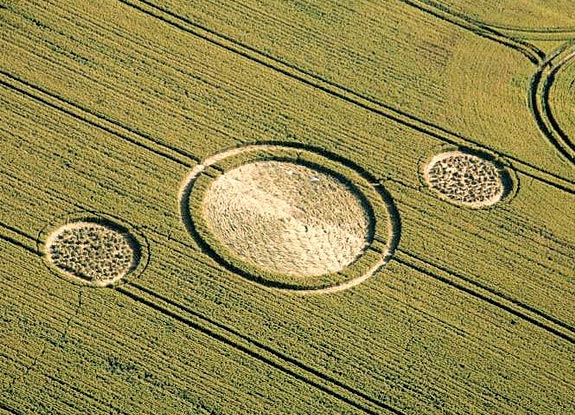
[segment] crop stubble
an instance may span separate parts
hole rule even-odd
[[[423,173],[426,183],[442,197],[454,203],[473,208],[490,206],[499,202],[508,191],[503,176],[505,172],[490,161],[478,156],[457,151],[437,154],[425,165]]]
[[[65,275],[79,282],[95,286],[105,286],[116,282],[123,278],[137,267],[140,257],[141,248],[134,236],[111,223],[98,223],[98,221],[76,221],[62,225],[49,235],[45,243],[45,254],[48,262]]]

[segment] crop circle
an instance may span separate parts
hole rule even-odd
[[[80,283],[96,286],[106,286],[118,281],[134,270],[137,266],[140,258],[140,246],[134,237],[128,232],[107,222],[82,220],[64,224],[52,232],[45,241],[45,250],[46,258],[53,268]]]
[[[500,169],[492,162],[481,157],[458,151],[454,151],[435,155],[424,169],[424,177],[427,184],[443,198],[453,203],[468,207],[475,208],[490,206],[500,201],[506,192],[504,181]]]
[[[223,266],[238,275],[267,287],[301,293],[322,293],[342,290],[358,284],[375,274],[391,257],[399,239],[398,222],[394,205],[383,188],[373,186],[374,179],[356,167],[304,148],[262,144],[243,147],[216,154],[194,168],[183,183],[180,195],[180,206],[183,219],[189,231],[201,248]]]
[[[339,271],[352,262],[361,254],[368,243],[369,233],[369,218],[359,198],[345,184],[328,174],[300,164],[273,160],[249,163],[235,168],[218,177],[211,185],[204,199],[203,211],[209,227],[216,237],[235,254],[271,272],[298,276],[315,276]]]

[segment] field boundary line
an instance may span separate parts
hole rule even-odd
[[[490,148],[473,139],[468,138],[399,110],[389,105],[363,95],[351,89],[329,81],[317,75],[251,47],[210,29],[199,25],[174,13],[159,7],[146,0],[116,0],[119,2],[149,16],[159,20],[180,30],[217,46],[322,92],[373,113],[377,114],[418,132],[425,134],[450,145],[472,148],[496,154],[501,157],[514,162],[517,170],[525,173],[536,179],[570,193],[575,194],[575,180],[570,180],[531,164],[507,153]]]
[[[451,271],[444,267],[429,262],[421,258],[402,249],[398,249],[393,260],[432,278],[448,285],[510,313],[517,317],[562,339],[572,344],[575,344],[575,328],[562,321],[544,313],[503,293],[494,290],[463,275]]]
[[[20,247],[33,254],[38,254],[36,247],[36,238],[33,237],[9,225],[0,222],[0,239],[6,242]]]
[[[499,32],[492,26],[483,23],[464,14],[454,12],[449,8],[439,3],[429,0],[399,0],[402,2],[423,12],[427,13],[447,22],[469,31],[479,36],[511,48],[521,53],[534,64],[538,65],[545,57],[545,53],[533,45],[507,36]]]
[[[189,327],[202,333],[274,368],[349,405],[370,415],[380,415],[382,409],[393,415],[405,415],[404,413],[370,396],[320,372],[296,360],[250,338],[220,323],[214,321],[182,305],[163,297],[149,289],[129,281],[124,284],[109,287],[119,293],[182,323]],[[24,249],[33,255],[41,257],[41,253],[17,241],[0,234],[0,240],[5,240]],[[131,287],[138,292],[134,292],[126,287]],[[345,395],[353,395],[354,399]]]
[[[561,27],[539,28],[533,28],[492,23],[481,19],[475,18],[463,12],[456,11],[445,5],[432,0],[400,0],[409,3],[423,3],[429,7],[436,9],[439,12],[445,13],[457,18],[478,29],[482,29],[499,38],[504,37],[508,42],[520,45],[529,49],[538,54],[540,51],[532,45],[519,41],[518,38],[529,40],[567,40],[575,37],[575,27]],[[518,36],[508,36],[514,33],[520,34]],[[531,37],[532,35],[541,37]],[[470,30],[475,30],[470,27]],[[482,36],[479,32],[478,35]],[[495,39],[491,40],[500,41]],[[559,37],[553,37],[554,35]]]
[[[563,157],[567,159],[570,163],[575,164],[575,143],[563,130],[551,110],[549,101],[551,88],[559,71],[575,57],[575,41],[571,41],[566,43],[553,52],[539,67],[531,80],[528,92],[528,98],[530,109],[541,132]]]
[[[364,393],[349,386],[344,383],[300,362],[296,359],[288,356],[252,339],[185,306],[164,297],[147,288],[133,282],[129,282],[113,288],[118,292],[137,302],[141,303],[202,333],[272,367],[329,395],[353,407],[371,415],[380,415],[382,410],[395,415],[404,415],[402,412]],[[348,396],[352,395],[355,399]]]
[[[144,149],[189,168],[199,161],[199,157],[175,147],[162,142],[159,140],[141,133],[130,127],[121,124],[102,115],[96,113],[64,98],[56,95],[48,91],[37,85],[32,84],[0,69],[0,85],[14,90],[49,107],[64,113],[80,121],[84,122]]]
[[[1,409],[9,413],[14,415],[18,415],[22,414],[22,413],[15,409],[6,405],[5,403],[1,402],[0,403],[0,409]]]

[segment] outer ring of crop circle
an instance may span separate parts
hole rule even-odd
[[[474,210],[484,210],[495,209],[512,201],[520,190],[520,183],[519,179],[510,163],[493,153],[483,150],[477,150],[472,148],[441,144],[425,152],[418,160],[418,175],[422,190],[427,193],[458,208]],[[493,204],[476,207],[469,206],[457,203],[430,187],[425,177],[425,169],[434,157],[443,153],[456,152],[481,158],[493,164],[499,173],[502,180],[503,188],[503,193],[499,201]]]
[[[114,216],[100,212],[86,211],[76,211],[56,217],[47,224],[38,234],[36,241],[37,251],[42,258],[44,264],[52,274],[60,278],[77,285],[95,288],[110,287],[114,287],[122,284],[128,281],[139,277],[145,270],[149,264],[150,254],[149,244],[147,239],[144,234],[139,231],[133,226]],[[49,260],[46,243],[52,234],[65,226],[80,222],[85,222],[98,224],[129,235],[132,246],[135,256],[134,266],[130,268],[126,274],[116,281],[108,284],[94,284],[61,269]]]
[[[553,109],[552,98],[555,94],[558,79],[561,78],[565,68],[575,64],[575,42],[571,41],[562,45],[552,53],[550,59],[546,60],[540,67],[534,76],[530,91],[531,98],[533,103],[532,110],[539,104],[540,110],[534,113],[537,122],[544,124],[540,128],[553,146],[565,157],[572,163],[575,163],[575,137],[571,137],[564,127],[563,117],[558,117],[556,113]]]
[[[316,294],[340,291],[358,285],[375,274],[392,257],[399,240],[399,220],[396,209],[388,193],[378,185],[374,185],[375,179],[352,163],[321,150],[296,145],[270,144],[253,144],[224,151],[208,158],[192,169],[183,181],[179,196],[181,215],[188,231],[202,249],[228,270],[263,287],[289,292],[304,294]],[[265,271],[231,253],[209,232],[202,214],[202,204],[210,182],[224,172],[248,163],[269,160],[294,162],[335,176],[338,180],[346,182],[368,209],[370,221],[369,245],[357,259],[341,271],[316,277],[306,278],[305,282],[295,280],[293,276]]]

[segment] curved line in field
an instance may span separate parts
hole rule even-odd
[[[435,2],[424,0],[401,0],[402,2],[423,12],[428,13],[442,20],[467,30],[478,36],[483,37],[500,44],[513,49],[522,54],[535,64],[539,64],[544,59],[545,54],[535,46],[517,39],[507,36],[488,25],[482,23],[464,14],[455,12],[444,6]],[[456,18],[462,20],[457,22]]]
[[[216,154],[207,158],[192,169],[182,182],[178,195],[178,205],[181,217],[188,232],[206,253],[216,260],[219,264],[251,282],[267,289],[277,290],[288,293],[305,295],[334,293],[354,287],[364,282],[376,274],[392,257],[399,244],[401,233],[401,223],[398,211],[389,193],[378,184],[374,178],[366,171],[352,162],[347,161],[339,156],[331,157],[332,153],[325,150],[319,150],[313,147],[291,143],[287,145],[280,143],[259,143],[230,149]],[[219,254],[199,236],[190,214],[190,197],[195,181],[204,170],[223,159],[247,152],[261,150],[278,150],[287,148],[298,149],[313,152],[340,163],[356,172],[371,183],[375,191],[383,199],[389,218],[389,222],[386,249],[381,254],[381,258],[361,276],[338,284],[323,288],[293,288],[293,286],[283,287],[278,284],[271,284],[266,281],[260,281],[237,267],[222,260]]]
[[[557,27],[535,28],[499,24],[487,22],[478,22],[492,28],[526,33],[549,34],[561,34],[572,37],[575,36],[575,27]]]
[[[568,41],[575,38],[575,28],[543,28],[539,29],[535,28],[526,28],[492,24],[486,24],[486,27],[500,31],[509,38],[520,39],[527,41],[541,40],[542,41]]]
[[[486,146],[477,140],[449,130],[443,126],[437,125],[378,100],[364,95],[354,90],[323,78],[319,75],[277,58],[208,28],[199,25],[175,13],[156,6],[145,0],[117,0],[122,3],[191,35],[257,63],[301,83],[306,85],[363,109],[382,116],[392,121],[451,145],[470,147],[472,145],[479,149],[487,150],[523,166],[515,169],[528,176],[571,194],[575,194],[575,181],[568,179],[529,162],[524,161],[507,152],[496,150]],[[533,52],[529,59],[534,63],[539,64],[544,58],[544,53],[531,45],[524,42],[523,47],[530,47]],[[496,32],[500,37],[512,42],[517,42]],[[422,9],[440,18],[445,19],[434,12]],[[529,170],[535,170],[542,175],[535,174]],[[560,185],[555,179],[565,183]],[[468,25],[462,27],[471,30]],[[512,47],[508,43],[503,44]],[[492,39],[499,43],[503,42]]]
[[[243,45],[215,32],[204,29],[174,14],[157,8],[155,13],[124,0],[117,0],[126,5],[199,38],[230,51],[304,84],[363,109],[382,116],[409,128],[452,145],[469,147],[471,145],[484,150],[489,150],[498,155],[523,166],[523,168],[516,167],[517,171],[560,190],[575,194],[574,181],[548,171],[531,163],[519,159],[511,154],[486,147],[478,141],[429,122],[384,103],[362,95],[355,91],[324,79],[295,66],[286,64],[268,55]],[[105,118],[100,115],[91,113],[80,105],[0,69],[0,74],[8,78],[12,82],[6,82],[0,78],[0,84],[13,89],[31,98],[89,124],[139,146],[147,148],[141,140],[147,141],[149,137],[137,132],[133,132],[140,140],[127,136],[126,126],[113,119]],[[189,163],[177,159],[158,149],[150,148],[149,149],[180,164],[190,167]],[[213,37],[220,37],[234,43],[235,49],[198,31],[205,30]],[[167,18],[156,13],[163,13],[181,22],[174,22]],[[98,119],[92,120],[85,117],[87,111]],[[195,162],[201,160],[189,154],[184,155]],[[253,56],[236,48],[243,48],[259,56]],[[107,125],[108,123],[123,130],[119,132]],[[266,62],[264,58],[273,61],[276,65]],[[534,170],[540,174],[535,174],[529,170]],[[285,64],[286,68],[276,66]],[[556,180],[566,183],[560,185]],[[28,91],[30,87],[35,93]],[[165,147],[159,142],[158,146]]]
[[[534,46],[512,37],[507,36],[503,33],[499,33],[498,30],[508,31],[526,34],[551,35],[563,35],[562,39],[575,37],[575,27],[546,27],[534,28],[510,25],[500,24],[474,17],[462,11],[456,11],[449,7],[432,0],[402,0],[416,2],[424,4],[439,11],[464,20],[469,23],[503,37],[507,39],[510,43],[514,42],[535,52],[541,57],[543,56],[541,51]]]
[[[551,109],[549,102],[550,91],[558,73],[561,69],[575,57],[575,42],[569,42],[560,47],[547,58],[539,67],[533,76],[529,86],[528,94],[530,108],[537,124],[542,133],[564,158],[575,165],[575,143],[561,127],[559,122],[556,118]]]

